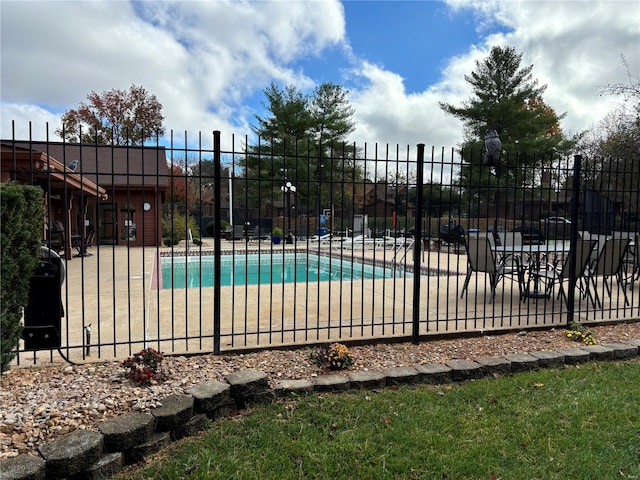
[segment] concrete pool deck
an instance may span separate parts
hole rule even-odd
[[[213,352],[213,287],[169,290],[157,290],[154,277],[159,253],[173,251],[169,248],[112,246],[97,246],[90,249],[91,256],[66,261],[67,275],[62,291],[65,313],[62,336],[63,353],[75,362],[91,362],[124,358],[148,345],[170,353],[184,354]],[[401,338],[411,341],[414,278],[377,280],[222,287],[220,307],[221,315],[221,351],[226,351],[342,341]],[[519,301],[517,285],[508,277],[499,283],[494,303],[488,303],[485,274],[474,274],[467,295],[461,299],[460,293],[467,269],[466,254],[445,250],[420,252],[422,268],[442,272],[442,276],[422,276],[419,315],[421,337],[566,325],[567,317],[563,302],[555,299]],[[248,249],[263,253],[296,251],[303,256],[306,251],[348,258],[361,257],[377,263],[403,262],[404,248],[397,252],[392,248],[335,248],[299,242],[295,245],[273,245],[266,241],[251,243],[222,241],[222,250],[243,253]],[[623,308],[624,299],[614,291],[610,301],[621,308],[587,309],[587,302],[581,298],[577,308],[580,322],[603,322],[636,319],[640,316],[639,281],[628,291],[633,306]],[[59,359],[56,352],[20,353],[20,363],[29,364]],[[211,250],[213,245],[190,246],[190,253],[197,255],[203,250]],[[88,324],[92,335],[88,352],[85,343]],[[185,246],[176,246],[173,252],[185,252]],[[413,251],[406,253],[411,264]]]

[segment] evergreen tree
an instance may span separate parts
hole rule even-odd
[[[553,153],[570,148],[570,143],[565,138],[559,125],[560,116],[542,100],[546,85],[540,85],[532,76],[533,65],[521,67],[521,54],[516,53],[515,48],[494,46],[486,59],[476,62],[476,69],[469,75],[465,75],[465,80],[472,86],[474,96],[459,107],[441,102],[440,107],[446,112],[462,120],[464,124],[464,137],[460,148],[467,163],[461,172],[461,184],[467,186],[477,186],[475,193],[486,200],[493,197],[492,187],[486,186],[506,185],[514,187],[533,186],[538,179],[533,175],[532,166],[551,161]],[[484,161],[484,140],[486,132],[492,129],[497,132],[502,144],[500,159],[494,167],[488,168]]]
[[[247,156],[240,162],[245,171],[246,184],[243,194],[238,198],[241,204],[255,215],[260,205],[267,201],[274,201],[282,196],[281,188],[284,181],[289,181],[297,187],[296,195],[298,210],[317,211],[338,193],[333,184],[357,176],[354,161],[354,148],[346,143],[349,134],[354,130],[353,109],[348,102],[347,93],[340,85],[325,83],[317,87],[309,97],[292,85],[282,89],[272,83],[264,92],[266,99],[263,105],[271,114],[266,117],[256,116],[257,124],[252,127],[258,138],[257,144],[247,146]]]

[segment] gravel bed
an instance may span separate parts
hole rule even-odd
[[[312,361],[313,347],[294,350],[267,350],[254,353],[217,356],[165,357],[162,365],[164,381],[148,386],[139,386],[128,380],[123,369],[118,362],[94,363],[74,366],[66,364],[48,364],[37,367],[13,368],[0,377],[0,457],[11,457],[21,453],[37,455],[38,445],[79,428],[94,430],[97,423],[107,418],[130,411],[144,411],[158,405],[160,399],[170,394],[182,394],[193,385],[210,380],[223,381],[226,375],[244,369],[254,369],[268,374],[272,385],[281,379],[312,378],[327,372]],[[440,363],[455,359],[471,359],[485,357],[501,357],[508,354],[581,346],[565,337],[563,329],[553,329],[453,339],[424,341],[420,344],[401,343],[355,346],[349,348],[354,363],[348,371],[377,370],[390,367],[411,366],[433,362]],[[603,343],[640,339],[640,322],[590,328],[599,343]]]

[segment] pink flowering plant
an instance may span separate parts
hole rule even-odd
[[[165,354],[150,347],[137,353],[123,361],[121,365],[126,371],[127,377],[137,383],[141,384],[148,385],[156,381],[161,376],[160,368]]]

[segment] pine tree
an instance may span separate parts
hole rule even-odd
[[[283,181],[289,181],[297,187],[296,199],[299,209],[317,211],[335,195],[333,184],[355,176],[354,147],[347,144],[348,135],[354,130],[355,124],[352,119],[355,110],[349,105],[346,91],[339,85],[325,82],[316,88],[311,95],[305,95],[293,85],[281,89],[272,83],[264,92],[266,99],[263,105],[270,115],[265,117],[256,115],[257,123],[252,129],[259,139],[256,143],[247,147],[247,156],[240,163],[245,170],[246,188],[238,201],[253,212],[265,201],[272,201],[283,195],[280,191]]]
[[[493,188],[497,185],[517,187],[533,186],[537,180],[533,173],[532,166],[551,162],[553,153],[567,150],[571,144],[564,136],[559,124],[560,118],[544,101],[542,96],[546,89],[546,85],[541,85],[532,76],[533,65],[521,67],[522,54],[518,54],[514,48],[493,46],[488,57],[481,61],[476,61],[476,69],[469,75],[465,75],[465,79],[472,87],[474,96],[458,107],[450,104],[440,103],[440,107],[446,112],[462,120],[464,125],[461,149],[463,157],[467,163],[461,172],[461,185],[480,187],[474,192],[486,201],[494,196]],[[492,129],[496,131],[501,141],[501,153],[499,161],[491,169],[485,165],[484,148],[485,133]]]

